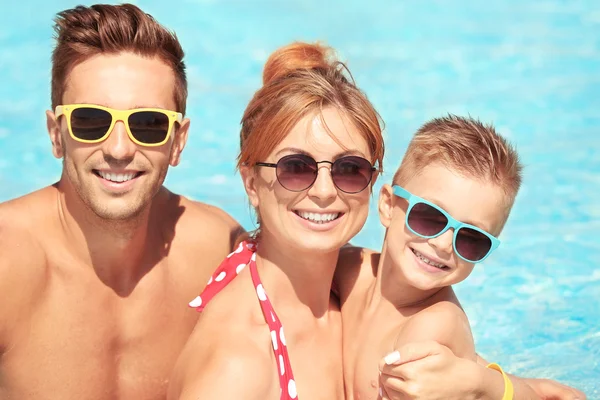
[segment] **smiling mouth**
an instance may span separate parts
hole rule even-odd
[[[435,262],[429,259],[421,253],[411,248],[412,251],[415,256],[425,263],[441,270],[446,271],[451,270],[449,269],[452,269],[444,264]]]
[[[320,224],[325,224],[333,221],[341,217],[344,214],[339,212],[329,213],[317,213],[294,210],[293,212],[301,218],[310,222]]]
[[[144,172],[135,172],[119,173],[109,172],[97,170],[93,170],[93,173],[97,176],[105,180],[115,183],[122,183],[127,182],[141,176]]]

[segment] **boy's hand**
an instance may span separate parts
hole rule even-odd
[[[552,380],[544,379],[523,379],[523,381],[529,385],[542,400],[583,400],[587,399],[586,395],[582,392],[574,388],[564,385]]]
[[[478,371],[480,367],[474,362],[456,357],[449,348],[433,341],[408,343],[402,346],[396,351],[385,357],[379,364],[380,374],[380,399],[387,400],[412,399],[417,400],[435,400],[440,399],[453,400],[478,399],[477,390],[479,383]]]

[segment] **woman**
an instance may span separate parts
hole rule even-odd
[[[168,397],[175,399],[274,399],[283,398],[327,399],[344,398],[342,371],[341,318],[338,304],[329,295],[340,248],[362,229],[367,217],[371,188],[378,174],[384,151],[380,118],[366,97],[354,84],[343,64],[330,58],[330,50],[324,46],[296,43],[276,51],[265,64],[263,85],[249,104],[242,119],[241,148],[238,165],[248,197],[259,218],[259,233],[253,240],[244,242],[221,266],[203,293],[191,303],[204,311],[177,364]]]

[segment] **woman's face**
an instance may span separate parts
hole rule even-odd
[[[360,231],[367,218],[372,184],[367,184],[365,188],[358,193],[348,194],[337,188],[332,179],[330,163],[318,163],[316,179],[310,187],[300,191],[292,191],[285,188],[277,177],[276,168],[261,166],[242,169],[242,174],[250,201],[260,214],[262,240],[276,240],[280,245],[298,250],[324,253],[338,250]],[[358,156],[370,161],[371,155],[366,140],[345,115],[337,109],[331,107],[323,110],[322,114],[310,114],[301,119],[265,160],[260,162],[276,164],[281,158],[289,155],[300,154],[311,157],[318,162],[327,161],[332,163],[345,156]],[[349,163],[337,163],[344,166],[339,171],[354,171],[356,166],[349,158]],[[287,179],[299,171],[295,168],[288,168]],[[368,179],[376,177],[368,170]],[[337,185],[348,188],[339,180]],[[298,190],[298,179],[293,184]]]

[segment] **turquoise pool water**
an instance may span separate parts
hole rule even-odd
[[[248,228],[253,228],[249,210],[234,164],[238,143],[238,122],[246,104],[260,83],[260,71],[269,52],[294,39],[312,40],[321,39],[336,47],[387,122],[387,173],[380,182],[389,180],[400,160],[412,133],[427,119],[449,112],[472,115],[493,123],[518,146],[526,166],[524,186],[503,236],[502,248],[457,289],[471,320],[479,351],[517,374],[554,378],[581,388],[592,399],[600,399],[600,92],[600,5],[594,1],[502,1],[468,2],[375,0],[371,1],[185,0],[167,5],[165,0],[135,2],[163,23],[176,30],[186,50],[190,84],[189,112],[193,130],[181,165],[171,171],[166,182],[171,189],[224,208]],[[19,196],[56,180],[62,165],[52,158],[45,128],[44,112],[49,106],[49,60],[52,43],[51,19],[56,11],[74,6],[76,2],[31,0],[19,2],[20,7],[0,12],[0,201]],[[384,233],[374,212],[354,243],[379,248]]]

